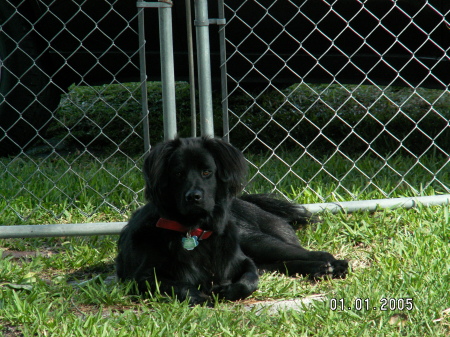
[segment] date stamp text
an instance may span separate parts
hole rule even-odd
[[[410,311],[414,309],[414,302],[413,298],[382,298],[378,301],[373,301],[368,298],[356,298],[352,301],[348,301],[343,298],[338,299],[336,298],[330,298],[330,309],[333,311],[364,311],[374,310],[381,311]]]

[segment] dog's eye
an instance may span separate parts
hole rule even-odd
[[[202,174],[202,177],[206,177],[205,178],[211,175],[212,172],[208,170],[203,170],[201,174]]]
[[[182,176],[182,172],[178,171],[179,172],[175,172],[175,176],[178,178],[180,178]]]

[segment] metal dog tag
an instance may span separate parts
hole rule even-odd
[[[190,251],[191,250],[192,250],[199,245],[197,236],[190,236],[186,237],[183,237],[182,240],[182,244],[183,248]]]

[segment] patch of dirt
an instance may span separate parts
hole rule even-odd
[[[41,251],[43,252],[35,251],[25,251],[7,250],[3,250],[1,256],[3,258],[11,257],[16,260],[31,260],[31,259],[39,256],[48,257],[49,257],[54,254],[53,252],[49,251]]]
[[[15,326],[7,324],[0,329],[0,334],[5,337],[24,337],[23,333],[21,331],[20,327]]]
[[[257,313],[266,308],[269,314],[278,314],[280,311],[293,310],[301,312],[304,312],[310,304],[314,301],[325,301],[326,299],[325,294],[315,294],[301,298],[289,300],[272,300],[256,301],[249,303],[245,303],[245,308],[248,310],[256,309]]]

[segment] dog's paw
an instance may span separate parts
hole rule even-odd
[[[217,294],[220,298],[231,301],[241,300],[251,295],[256,289],[246,284],[240,283],[234,283],[230,284],[218,286],[212,291]]]
[[[191,307],[198,305],[205,305],[208,307],[213,307],[214,305],[212,299],[208,296],[205,295],[204,296],[188,297],[189,305]]]
[[[332,265],[334,270],[333,271],[333,278],[344,278],[346,277],[348,272],[349,264],[347,260],[336,260],[331,262]]]
[[[311,278],[315,280],[321,279],[325,277],[329,276],[333,278],[345,278],[347,274],[348,270],[348,261],[344,260],[333,260],[335,261],[324,262],[318,269],[315,273],[311,274]]]
[[[231,300],[235,300],[239,299],[237,295],[237,294],[241,292],[238,290],[236,285],[231,283],[229,284],[218,285],[213,288],[213,293],[217,294],[221,299]]]
[[[205,304],[208,306],[212,306],[212,301],[211,297],[204,293],[197,290],[193,290],[191,289],[186,297],[188,299],[189,305],[190,306],[201,305]]]

